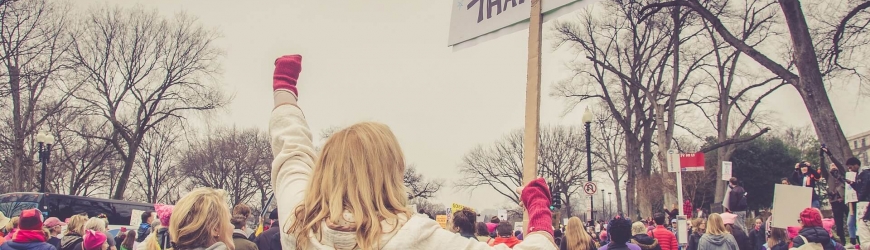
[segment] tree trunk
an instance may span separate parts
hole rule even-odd
[[[128,143],[128,150],[127,155],[124,159],[124,165],[116,187],[115,192],[112,198],[118,200],[123,200],[125,191],[129,182],[130,175],[135,162],[136,157],[139,147],[139,142],[134,143]]]
[[[29,166],[27,157],[25,157],[24,143],[25,139],[25,130],[23,118],[21,114],[21,97],[20,74],[20,69],[10,64],[7,68],[9,75],[10,93],[12,97],[12,117],[13,121],[12,149],[12,171],[11,175],[12,189],[9,191],[15,191],[24,192],[31,191],[29,185],[31,182]]]
[[[627,195],[628,207],[629,211],[627,212],[631,218],[640,213],[638,202],[640,199],[642,192],[638,192],[637,187],[645,187],[640,183],[637,173],[637,169],[641,168],[643,164],[641,153],[641,142],[636,139],[634,135],[625,135],[627,169],[629,172],[629,178],[626,187],[629,193]]]
[[[798,83],[794,83],[804,102],[810,115],[820,142],[826,145],[834,156],[844,159],[853,156],[826,92],[813,42],[808,30],[807,24],[799,0],[780,0],[779,3],[783,11],[791,36],[794,48],[794,54],[795,64],[800,76]],[[828,181],[828,191],[841,185],[836,181]]]

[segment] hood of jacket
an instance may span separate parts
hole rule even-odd
[[[225,243],[221,242],[217,242],[212,245],[206,248],[202,248],[202,247],[191,249],[192,250],[229,250]]]
[[[63,238],[61,238],[61,242],[60,246],[65,249],[70,248],[77,244],[82,242],[82,236],[78,234],[72,232],[68,234],[63,236]]]
[[[659,246],[658,241],[658,240],[649,236],[645,234],[639,234],[633,236],[631,242],[637,245],[642,249],[647,250],[655,248]]]
[[[337,225],[331,223],[327,221],[322,222],[321,231],[320,244],[327,246],[332,246],[336,249],[352,249],[357,246],[356,237],[357,239],[356,224],[350,211],[345,211]],[[390,240],[409,219],[405,214],[398,214],[398,220],[384,220],[380,222],[382,234],[379,245],[383,246]]]
[[[818,243],[829,244],[831,239],[829,235],[826,230],[822,227],[807,227],[809,228],[804,228],[800,230],[799,235],[803,236],[810,242],[814,243]]]
[[[727,235],[720,235],[704,234],[706,235],[702,236],[702,240],[706,240],[707,242],[716,246],[723,246],[727,240],[729,238],[725,236]]]
[[[249,238],[245,235],[248,233],[244,231],[239,229],[234,229],[233,233],[232,238],[237,239],[235,238],[246,239]]]
[[[506,238],[502,237],[495,237],[491,245],[494,246],[500,244],[504,244],[511,248],[522,241],[515,237]]]

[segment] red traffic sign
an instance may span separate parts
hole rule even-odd
[[[593,182],[587,182],[583,184],[583,189],[586,194],[590,195],[594,195],[597,191],[597,185]]]

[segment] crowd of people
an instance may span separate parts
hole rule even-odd
[[[406,163],[398,141],[387,125],[371,122],[357,123],[330,136],[320,150],[316,152],[304,113],[297,102],[299,96],[297,85],[303,59],[299,54],[277,58],[273,75],[273,95],[275,103],[269,123],[273,160],[271,175],[277,206],[271,213],[263,231],[250,229],[247,222],[252,218],[252,209],[244,205],[227,206],[225,191],[208,188],[195,188],[173,205],[155,205],[155,211],[143,212],[139,228],[123,231],[113,238],[107,231],[108,221],[100,216],[89,218],[86,214],[73,216],[64,223],[57,218],[44,218],[39,210],[31,209],[10,220],[0,239],[0,250],[213,250],[408,249],[439,249],[480,250],[489,249],[646,250],[782,250],[791,248],[825,250],[844,249],[843,243],[834,240],[832,228],[836,219],[823,219],[816,200],[800,214],[800,227],[781,229],[769,227],[770,214],[755,219],[754,227],[746,228],[746,192],[734,177],[730,181],[725,213],[708,213],[698,210],[693,219],[691,203],[686,201],[683,205],[689,219],[685,239],[678,240],[682,232],[678,224],[676,205],[645,220],[633,221],[620,214],[607,221],[584,223],[577,217],[569,218],[564,227],[554,228],[550,204],[551,192],[543,178],[537,178],[517,190],[528,220],[522,231],[515,230],[512,224],[495,217],[488,223],[476,222],[477,214],[469,209],[454,211],[449,227],[445,228],[427,216],[410,211],[403,181]],[[862,171],[854,181],[843,179],[839,162],[835,161],[830,170],[835,179],[855,188],[860,201],[870,201],[870,172]],[[818,172],[804,163],[796,165],[795,175],[786,181],[814,187]],[[857,226],[859,241],[870,240],[870,229],[867,214]],[[858,171],[859,163],[849,159],[846,164],[850,171]]]

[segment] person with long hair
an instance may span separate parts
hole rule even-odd
[[[475,228],[475,234],[478,241],[483,242],[488,242],[491,238],[486,223],[482,222],[477,222]]]
[[[301,71],[301,55],[289,55],[276,59],[273,77],[273,95],[275,102],[270,121],[270,140],[274,157],[271,174],[280,217],[286,228],[281,237],[284,250],[333,249],[443,249],[492,249],[485,243],[463,237],[442,228],[439,224],[424,215],[413,216],[409,209],[403,178],[406,164],[397,139],[387,125],[373,122],[361,122],[336,132],[327,139],[318,156],[315,150],[305,116],[297,103],[297,80]],[[521,202],[529,215],[529,226],[523,242],[516,245],[513,249],[555,249],[550,207],[550,192],[545,181],[539,177],[519,190]],[[503,245],[496,245],[494,249],[508,249]]]
[[[706,233],[699,239],[698,250],[738,250],[739,248],[737,241],[726,229],[722,217],[717,213],[713,213],[708,216],[706,226]]]
[[[560,245],[560,250],[593,250],[597,249],[594,242],[592,237],[584,230],[584,226],[581,220],[577,217],[571,217],[565,226],[565,230],[563,239]]]
[[[132,250],[134,249],[134,245],[136,242],[137,233],[133,230],[128,230],[125,234],[124,240],[122,242],[120,246],[120,250]]]
[[[222,190],[207,188],[198,188],[191,191],[177,202],[169,222],[169,235],[173,250],[234,250],[232,235],[234,226],[230,222],[231,215],[226,201],[227,193]]]
[[[74,215],[68,221],[66,231],[61,239],[61,250],[79,250],[82,248],[82,244],[85,224],[88,220],[87,216],[81,215]]]
[[[706,221],[702,218],[696,218],[691,221],[691,228],[692,230],[688,240],[687,250],[698,250],[698,245],[699,241],[703,234],[705,234],[706,228]]]
[[[88,220],[85,224],[85,229],[103,233],[103,235],[109,235],[107,227],[107,223],[105,219],[97,217],[93,217]],[[107,237],[107,243],[109,247],[109,250],[117,250],[116,246],[116,242],[114,241],[113,237]]]
[[[767,239],[767,245],[769,250],[788,250],[790,241],[786,229],[778,228],[772,228],[770,235]]]

